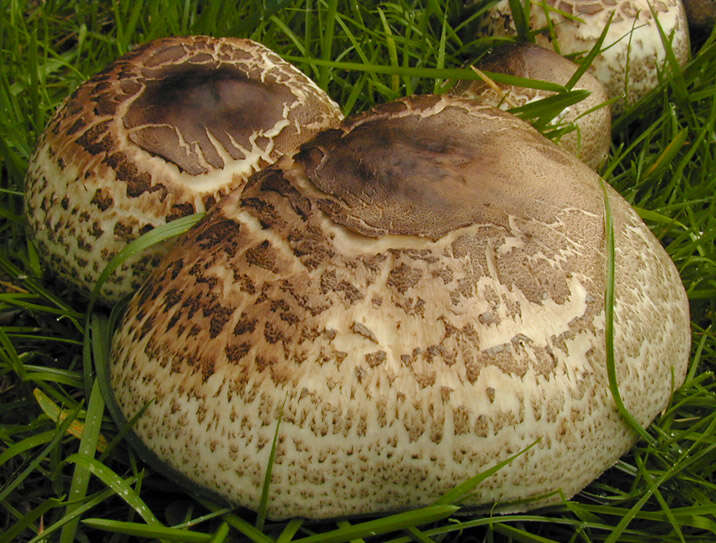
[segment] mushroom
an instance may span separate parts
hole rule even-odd
[[[244,190],[227,196],[178,242],[131,300],[114,338],[107,381],[120,421],[137,418],[133,430],[163,470],[184,475],[195,488],[208,488],[236,504],[257,509],[277,423],[281,417],[269,491],[268,516],[325,518],[400,510],[430,503],[457,484],[536,444],[482,483],[466,504],[498,503],[516,511],[559,502],[558,490],[571,497],[615,462],[635,441],[635,435],[620,417],[608,385],[605,345],[605,273],[604,196],[600,178],[587,166],[511,114],[456,97],[419,96],[386,104],[319,134],[295,154],[252,176]],[[615,364],[622,398],[636,419],[645,426],[667,405],[672,390],[684,381],[690,341],[687,299],[676,268],[654,236],[624,199],[608,188],[616,246]]]
[[[305,75],[258,42],[242,39],[197,36],[159,39],[133,50],[87,81],[65,100],[49,123],[32,158],[26,180],[25,211],[30,231],[40,251],[56,274],[85,293],[90,292],[108,261],[131,241],[159,225],[209,208],[223,195],[242,186],[251,174],[294,149],[322,129],[338,124],[343,117],[337,105]],[[110,277],[101,294],[108,304],[135,290],[170,244],[165,243],[130,258]]]
[[[713,31],[716,24],[716,0],[683,0],[685,10],[692,38],[698,42],[704,42]]]
[[[607,101],[607,95],[601,83],[588,73],[584,73],[573,88],[590,91],[589,96],[577,103],[564,109],[554,121],[558,124],[574,124],[576,129],[566,133],[556,142],[596,170],[604,161],[608,154],[611,141],[611,113],[609,107],[598,107]],[[529,43],[516,43],[501,45],[479,63],[479,68],[484,71],[508,74],[525,78],[549,81],[564,85],[578,69],[577,65],[551,50]],[[554,92],[512,85],[493,86],[484,81],[460,81],[453,90],[453,94],[474,98],[485,104],[506,109],[521,106],[551,96]]]
[[[592,62],[589,70],[606,88],[609,98],[618,98],[613,105],[613,114],[621,113],[625,106],[636,102],[659,84],[659,75],[666,61],[666,54],[657,23],[661,26],[678,62],[682,65],[688,60],[690,46],[686,16],[681,0],[612,0],[608,1],[558,0],[546,0],[543,7],[534,5],[530,11],[529,27],[537,31],[536,40],[538,44],[551,48],[563,55],[585,53],[593,47],[613,14],[612,20],[600,53]],[[508,0],[500,0],[488,10],[482,23],[486,32],[493,35],[510,35],[516,32]]]

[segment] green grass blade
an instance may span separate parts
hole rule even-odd
[[[410,527],[406,529],[406,530],[417,543],[434,543],[434,540],[428,536],[422,531],[415,527]]]
[[[100,432],[104,410],[104,402],[98,383],[95,379],[91,392],[86,413],[84,428],[78,451],[80,454],[92,457],[100,448]],[[90,478],[90,470],[79,462],[75,467],[68,498],[72,503],[67,506],[66,514],[70,514],[78,507],[79,503],[86,495]],[[60,537],[60,543],[71,543],[75,540],[79,517],[63,527]]]
[[[259,531],[263,531],[264,524],[267,512],[269,497],[269,492],[273,467],[277,448],[280,427],[282,418],[283,410],[281,409],[279,413],[273,438],[263,482],[259,505],[257,513],[256,527]]]
[[[303,524],[303,520],[298,518],[294,518],[289,521],[281,532],[276,540],[276,543],[289,543],[293,538]]]
[[[120,521],[98,518],[89,518],[81,520],[83,524],[95,529],[125,535],[150,539],[157,539],[170,542],[187,543],[204,543],[212,540],[211,534],[202,533],[184,529],[180,529],[157,525],[153,525],[134,522]]]
[[[641,180],[642,182],[652,176],[656,176],[660,174],[670,165],[677,155],[682,149],[686,142],[689,136],[689,131],[685,128],[680,130],[672,140],[657,157],[644,174]]]
[[[522,1],[518,0],[509,0],[509,4],[517,35],[518,40],[525,42],[532,41],[530,26],[530,18],[531,4],[530,0],[526,0]]]
[[[44,501],[32,510],[27,513],[14,525],[3,534],[0,535],[0,543],[11,543],[19,540],[19,536],[29,529],[36,531],[40,531],[32,526],[38,519],[40,519],[52,509],[60,506],[61,501],[55,498],[51,498]]]
[[[16,457],[31,449],[44,444],[52,440],[56,433],[55,429],[32,435],[18,442],[12,444],[0,454],[0,467],[11,459]]]
[[[480,78],[473,70],[461,68],[440,68],[394,66],[371,63],[367,64],[355,62],[335,61],[329,61],[308,57],[285,55],[285,59],[291,62],[319,66],[331,66],[337,69],[351,71],[390,75],[397,75],[429,79],[456,79],[479,80]],[[565,86],[551,82],[492,72],[484,72],[492,79],[499,83],[556,92],[566,92]]]
[[[509,112],[533,123],[539,129],[543,129],[567,107],[581,101],[589,96],[590,92],[586,90],[575,90],[554,95],[514,108],[510,108]]]
[[[41,390],[37,388],[33,391],[35,400],[46,416],[55,423],[60,422],[71,416],[71,412],[62,409],[46,394]],[[87,423],[74,419],[66,431],[80,440],[84,439],[87,432]],[[106,450],[107,444],[106,438],[98,434],[96,438],[92,437],[96,449],[102,451]],[[95,400],[96,403],[102,400]]]
[[[3,361],[23,382],[26,378],[26,369],[17,352],[14,345],[3,328],[0,328],[0,361]]]
[[[325,60],[330,60],[332,56],[334,40],[336,18],[337,6],[337,0],[328,0],[328,8],[324,15],[325,19],[321,28],[321,58]],[[329,79],[332,71],[326,66],[326,69],[322,70],[320,76],[318,83],[321,88],[327,88]]]
[[[80,518],[82,514],[88,511],[116,495],[112,489],[105,489],[87,498],[80,504],[70,513],[64,515],[51,525],[45,527],[42,533],[31,539],[26,543],[41,543],[46,542],[49,537],[57,531],[61,530],[67,523],[71,522],[76,518]]]
[[[388,57],[393,68],[398,67],[399,63],[397,49],[393,35],[390,26],[382,9],[376,8],[382,24],[385,37],[385,43],[388,50]],[[399,90],[400,74],[394,73],[391,78],[391,90],[395,92]]]
[[[522,543],[560,543],[553,539],[543,537],[538,535],[532,534],[522,529],[503,523],[494,523],[492,526],[495,531],[510,538],[511,541],[516,541]]]
[[[341,543],[364,537],[375,536],[406,529],[412,526],[418,526],[428,524],[448,517],[457,511],[460,507],[449,505],[434,505],[403,513],[399,513],[378,519],[351,525],[351,526],[305,537],[294,541],[296,543]]]
[[[151,510],[139,496],[125,479],[123,479],[107,466],[96,459],[83,454],[76,453],[69,456],[65,462],[78,464],[83,466],[110,488],[134,510],[144,519],[147,524],[158,526],[162,525]]]
[[[229,535],[230,529],[228,523],[224,521],[220,525],[210,539],[210,543],[223,543]]]
[[[600,35],[593,46],[584,58],[580,61],[577,69],[565,85],[566,88],[571,90],[578,81],[586,72],[593,61],[600,53],[612,21],[615,12],[612,11]]]
[[[452,489],[444,494],[438,500],[434,501],[435,505],[444,504],[454,504],[459,502],[472,492],[480,483],[497,472],[536,445],[539,441],[537,440],[524,449],[471,478],[456,486]]]
[[[17,476],[6,481],[4,485],[0,487],[0,503],[4,501],[13,491],[23,483],[25,479],[37,469],[40,464],[52,451],[56,449],[68,428],[77,415],[78,408],[68,415],[66,419],[59,424],[57,430],[53,439],[32,461],[28,462],[26,466]]]
[[[665,515],[681,543],[686,543],[680,526],[673,512],[669,506],[653,480],[651,475],[640,455],[636,453],[635,459],[641,475],[647,484],[651,493],[655,496]]]
[[[613,218],[609,201],[609,196],[606,183],[601,181],[604,199],[606,249],[606,265],[605,298],[604,302],[605,314],[606,363],[610,390],[617,409],[621,417],[631,428],[637,434],[649,444],[653,444],[654,440],[628,410],[622,400],[617,381],[614,353],[614,319],[615,297],[615,246]]]
[[[274,543],[273,539],[239,516],[235,514],[227,514],[222,517],[230,526],[238,531],[255,543]],[[215,511],[221,508],[221,507],[201,498],[197,498],[198,502],[211,511]]]
[[[91,302],[97,299],[100,294],[103,285],[117,268],[130,257],[142,252],[148,248],[161,242],[180,235],[188,230],[203,218],[204,213],[197,213],[184,217],[180,218],[163,225],[157,227],[145,233],[125,246],[118,254],[114,256],[106,266],[100,275],[93,289],[91,297]]]

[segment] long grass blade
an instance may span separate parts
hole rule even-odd
[[[79,464],[86,468],[92,474],[99,478],[106,485],[110,488],[147,522],[145,523],[156,526],[161,526],[160,522],[143,500],[139,496],[130,485],[128,481],[120,477],[112,470],[107,466],[96,459],[80,453],[76,453],[69,456],[65,462]]]
[[[267,464],[257,514],[256,527],[259,531],[263,530],[268,508],[270,486],[273,466],[275,459],[283,410],[281,410],[278,417]]]
[[[157,227],[147,232],[129,243],[116,255],[109,261],[100,275],[93,289],[91,301],[93,302],[100,295],[102,287],[113,273],[129,258],[142,252],[152,246],[177,236],[185,232],[202,219],[205,213],[197,213],[177,219],[166,224]]]
[[[157,525],[144,524],[140,523],[97,518],[89,518],[82,520],[83,524],[92,528],[113,533],[145,538],[150,539],[157,539],[170,542],[185,543],[204,543],[212,540],[212,535],[184,529],[180,529]]]
[[[444,494],[434,503],[437,504],[454,504],[458,503],[467,496],[483,481],[514,461],[517,458],[525,453],[536,445],[540,441],[535,441],[524,449],[467,480]]]
[[[86,413],[82,435],[78,452],[91,458],[97,451],[101,452],[106,450],[106,440],[101,436],[100,432],[104,410],[104,402],[98,383],[95,379],[91,392]],[[71,503],[67,505],[66,514],[70,514],[80,505],[79,501],[86,496],[90,478],[90,469],[78,462],[75,467],[68,498]],[[63,527],[60,537],[60,543],[71,543],[75,541],[79,518],[78,518]]]
[[[341,543],[350,541],[354,539],[379,535],[431,523],[448,517],[460,509],[459,507],[450,505],[433,505],[424,508],[392,515],[379,519],[364,522],[295,540],[295,543]]]
[[[53,402],[51,398],[41,390],[37,388],[33,391],[36,402],[48,418],[56,422],[61,422],[71,415],[71,412],[60,408],[57,404]],[[67,432],[79,439],[83,439],[87,433],[87,423],[79,420],[74,420],[67,429]],[[102,451],[106,450],[107,444],[106,437],[99,435],[95,438],[91,438],[96,441],[95,445],[96,449]]]
[[[614,353],[614,320],[615,298],[615,239],[613,217],[606,183],[601,181],[604,199],[604,207],[606,246],[605,250],[606,260],[605,301],[604,299],[605,320],[606,364],[610,390],[617,409],[620,415],[633,431],[648,443],[653,444],[654,440],[628,410],[624,404],[619,390]]]

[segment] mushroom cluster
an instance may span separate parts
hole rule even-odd
[[[615,114],[621,113],[626,105],[635,103],[658,85],[660,72],[667,61],[665,40],[682,66],[689,58],[690,40],[685,10],[681,0],[589,0],[547,0],[541,5],[533,4],[529,12],[529,26],[536,34],[536,43],[553,49],[563,55],[586,53],[596,44],[604,28],[610,24],[602,49],[590,66],[590,71],[606,88],[609,98],[616,99],[612,108]],[[500,36],[516,34],[509,0],[498,0],[488,11],[482,22],[482,30],[488,34]]]
[[[558,143],[594,169],[598,168],[607,157],[611,141],[611,111],[606,104],[608,97],[602,84],[589,73],[584,73],[574,85],[573,90],[582,89],[589,91],[589,96],[571,106],[564,108],[552,124],[573,125],[576,127],[559,138]],[[478,64],[479,69],[490,72],[503,73],[529,79],[547,81],[565,86],[578,69],[577,65],[553,51],[530,43],[514,43],[497,47]],[[461,81],[455,87],[452,93],[477,99],[483,103],[504,109],[523,106],[531,102],[552,96],[554,92],[513,85],[492,85],[485,81]]]
[[[685,377],[690,341],[687,298],[674,264],[632,208],[581,161],[511,114],[464,96],[417,96],[398,100],[344,120],[337,105],[306,76],[261,45],[246,39],[198,37],[161,39],[134,50],[80,87],[59,109],[39,143],[27,176],[26,212],[31,233],[56,273],[82,290],[90,291],[107,261],[140,234],[179,217],[207,209],[206,218],[179,239],[128,259],[103,292],[106,303],[135,292],[114,336],[106,376],[112,413],[123,423],[136,418],[132,434],[149,460],[174,478],[243,506],[258,509],[273,438],[280,421],[267,515],[323,518],[401,510],[430,503],[459,483],[524,450],[465,500],[468,505],[498,504],[506,510],[523,510],[554,503],[581,490],[629,449],[636,439],[617,411],[608,385],[604,303],[606,286],[605,197],[609,201],[615,229],[616,291],[614,314],[615,366],[623,401],[639,423],[648,425]],[[522,75],[565,83],[575,66],[564,60],[566,75],[534,65],[546,51],[522,45],[505,70]],[[592,135],[608,129],[583,127],[577,152],[597,163],[607,151]],[[585,82],[600,103],[599,87]]]
[[[253,175],[244,189],[227,195],[171,249],[131,301],[113,340],[110,379],[114,400],[127,421],[144,409],[133,430],[166,469],[243,506],[257,509],[275,430],[281,418],[271,477],[268,516],[321,518],[393,511],[428,504],[459,483],[536,444],[482,483],[465,503],[473,505],[497,503],[515,511],[553,503],[580,490],[610,466],[635,443],[635,435],[621,419],[609,390],[605,346],[605,198],[601,179],[583,163],[510,114],[460,97],[419,96],[389,103],[318,134],[298,152]],[[615,232],[616,288],[614,334],[616,372],[624,404],[644,426],[666,406],[671,391],[684,381],[690,342],[687,298],[676,269],[659,242],[624,199],[608,187]]]
[[[80,86],[59,108],[44,133],[30,162],[25,187],[25,212],[31,234],[53,271],[81,292],[89,294],[108,261],[138,236],[169,221],[210,208],[221,196],[241,187],[251,174],[296,148],[321,130],[335,125],[343,118],[338,106],[304,74],[261,44],[245,39],[194,36],[160,39],[138,47]],[[107,304],[135,291],[169,246],[166,242],[129,258],[108,280],[100,296]]]

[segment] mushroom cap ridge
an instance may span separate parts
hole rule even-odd
[[[269,517],[335,517],[404,509],[430,503],[447,490],[539,440],[534,447],[482,483],[468,502],[472,505],[534,499],[511,507],[517,511],[556,502],[560,497],[543,495],[559,488],[570,497],[614,463],[636,440],[615,410],[606,375],[603,304],[605,272],[602,187],[595,173],[516,117],[467,100],[423,96],[387,104],[316,137],[298,153],[253,176],[242,193],[228,196],[179,242],[133,298],[112,343],[111,386],[120,409],[128,420],[149,402],[134,428],[138,437],[168,465],[237,504],[257,509],[276,422],[283,413],[267,508]],[[632,209],[615,191],[609,189],[616,239],[615,355],[621,395],[639,422],[646,425],[667,404],[671,389],[684,381],[690,343],[688,306],[678,273],[662,247]]]
[[[252,173],[276,160],[282,154],[294,150],[320,130],[337,125],[343,117],[337,105],[302,72],[259,43],[246,39],[193,36],[154,40],[131,51],[85,82],[60,106],[41,137],[30,163],[25,185],[25,212],[30,232],[53,272],[81,291],[89,294],[107,262],[130,242],[152,228],[193,213],[202,212],[230,190],[241,187]],[[109,278],[101,293],[108,304],[135,290],[170,244],[164,243],[131,258]]]
[[[604,86],[587,71],[580,78],[573,89],[587,89],[590,93],[584,100],[565,108],[552,124],[574,123],[576,129],[563,135],[557,143],[577,156],[593,169],[597,169],[607,157],[611,142],[611,109],[607,106],[597,108],[608,100]],[[496,48],[478,63],[482,70],[566,84],[578,68],[576,64],[553,51],[531,43],[510,43]],[[556,94],[550,91],[502,84],[500,93],[484,81],[461,81],[453,90],[454,94],[476,99],[485,104],[505,109],[526,104]],[[509,96],[509,100],[505,100],[505,95]]]

